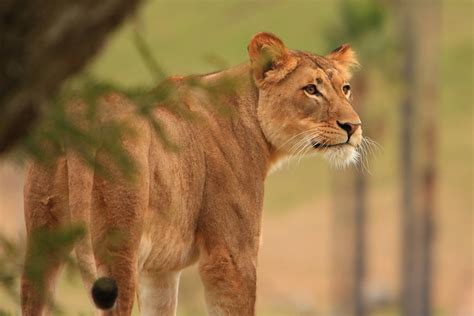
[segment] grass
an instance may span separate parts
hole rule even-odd
[[[126,85],[151,84],[151,77],[137,53],[132,40],[133,25],[138,25],[156,58],[168,73],[182,75],[215,71],[217,67],[208,61],[210,55],[217,56],[230,66],[247,60],[246,46],[252,35],[258,31],[267,30],[280,35],[288,46],[324,54],[325,38],[324,33],[328,26],[335,23],[336,12],[335,5],[327,1],[299,1],[280,1],[270,5],[264,1],[150,1],[143,8],[135,23],[126,25],[114,36],[104,52],[92,67],[92,72],[105,79],[117,81]],[[457,157],[464,160],[457,166],[467,166],[472,159],[472,139],[468,137],[459,137],[467,127],[472,126],[471,110],[473,97],[472,93],[473,73],[468,66],[472,64],[473,46],[469,36],[472,4],[465,2],[454,3],[445,1],[443,5],[442,27],[441,74],[441,104],[437,111],[440,118],[440,134],[442,138],[441,161],[445,161],[445,156],[458,151],[464,152]],[[375,81],[373,92],[369,98],[370,116],[381,121],[376,123],[384,126],[379,134],[370,136],[382,145],[383,151],[373,165],[373,180],[376,184],[393,185],[397,175],[383,166],[397,164],[397,139],[399,134],[397,120],[400,89],[395,83],[395,92],[391,90],[394,85],[380,76]],[[331,182],[311,187],[315,177],[327,179],[330,173],[322,161],[304,160],[299,168],[286,168],[269,178],[266,203],[272,209],[284,208],[327,193]],[[472,171],[463,173],[463,183],[469,184]],[[299,183],[289,189],[286,183]]]

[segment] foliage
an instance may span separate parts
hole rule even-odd
[[[164,80],[166,73],[154,58],[147,44],[139,33],[135,32],[134,43],[149,71],[156,80],[163,80],[158,86],[154,87],[144,85],[130,88],[121,86],[115,83],[98,79],[89,73],[85,73],[64,85],[60,93],[51,100],[50,105],[45,110],[41,121],[20,148],[21,157],[25,158],[32,157],[43,163],[52,162],[58,156],[65,153],[66,149],[76,152],[81,156],[88,165],[103,175],[110,176],[107,166],[103,166],[95,160],[94,154],[99,148],[105,151],[127,178],[131,178],[135,170],[134,163],[123,149],[120,141],[123,136],[134,132],[125,125],[113,120],[101,120],[101,102],[102,98],[112,93],[118,93],[125,96],[134,104],[136,112],[142,117],[147,120],[159,139],[171,150],[177,150],[178,146],[170,141],[164,131],[161,123],[157,117],[152,114],[157,107],[164,107],[185,119],[192,120],[196,119],[195,115],[191,112],[180,102],[176,102],[178,97],[177,90],[172,81]],[[219,112],[224,115],[229,114],[228,108],[220,106],[218,95],[224,92],[233,90],[238,84],[235,80],[225,79],[213,85],[204,85],[195,78],[191,78],[182,83],[188,87],[205,89]],[[86,107],[82,110],[78,103],[82,103]]]
[[[46,270],[52,258],[55,258],[65,263],[67,267],[75,267],[75,261],[70,257],[69,253],[75,242],[84,236],[84,228],[80,226],[73,226],[50,230],[39,229],[31,233],[27,245],[31,250],[25,264],[23,264],[23,256],[24,250],[21,243],[15,243],[1,236],[0,237],[0,286],[10,297],[14,301],[19,302],[19,294],[17,291],[17,277],[22,273],[32,281],[35,286],[40,286],[43,282]],[[55,311],[60,309],[51,300],[49,303]],[[41,289],[45,294],[45,289]],[[0,310],[0,315],[2,314],[2,310]]]
[[[397,50],[393,35],[389,30],[390,23],[392,22],[388,13],[389,7],[381,1],[373,0],[347,0],[338,2],[339,13],[338,18],[338,23],[325,31],[327,42],[330,47],[335,47],[341,43],[348,42],[355,46],[359,56],[362,60],[362,64],[370,68],[379,65],[385,67],[385,73],[390,73],[390,69],[391,65],[386,63],[387,57],[394,57],[387,55]]]
[[[58,94],[51,98],[48,106],[44,108],[41,120],[17,150],[17,157],[24,159],[34,159],[41,163],[50,164],[67,151],[75,152],[96,172],[105,177],[112,177],[111,167],[117,167],[125,178],[132,180],[135,173],[135,163],[123,148],[121,138],[132,135],[134,131],[122,122],[104,117],[103,110],[103,98],[113,93],[119,93],[131,101],[137,114],[147,120],[157,136],[169,150],[179,150],[179,145],[172,142],[167,136],[158,117],[154,115],[154,110],[159,107],[163,107],[190,121],[198,119],[176,98],[180,96],[172,80],[163,80],[167,75],[154,58],[147,44],[137,31],[134,37],[134,43],[143,61],[154,78],[163,81],[155,87],[148,86],[124,87],[112,82],[98,79],[89,73],[85,73],[66,83]],[[82,237],[85,227],[71,227],[50,231],[36,231],[30,234],[28,247],[35,250],[24,267],[20,261],[0,260],[0,287],[4,288],[14,300],[18,300],[18,294],[15,290],[16,281],[21,272],[36,284],[42,285],[45,268],[52,256],[58,256],[59,260],[74,265],[74,261],[69,254],[75,241]],[[215,84],[205,85],[196,78],[191,77],[182,84],[191,88],[204,90],[212,101],[210,103],[220,115],[230,115],[231,111],[220,104],[219,95],[235,89],[239,83],[227,77]],[[20,243],[14,243],[1,238],[0,251],[5,257],[22,258],[23,250]],[[98,149],[104,151],[113,162],[114,166],[101,164],[94,156]],[[115,232],[104,244],[120,242],[124,237],[124,232]],[[53,301],[49,302],[54,309],[58,310]],[[99,250],[99,256],[109,261]]]

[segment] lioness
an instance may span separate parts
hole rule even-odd
[[[255,315],[256,269],[260,235],[264,181],[270,169],[284,159],[299,153],[321,153],[337,166],[356,162],[362,138],[361,122],[351,105],[351,89],[348,83],[352,66],[357,64],[354,52],[348,45],[341,46],[325,57],[288,49],[278,37],[269,33],[257,33],[248,46],[250,62],[217,73],[189,78],[170,78],[179,97],[173,101],[183,105],[199,119],[186,119],[162,106],[155,107],[153,114],[163,123],[169,139],[180,148],[170,151],[150,128],[150,124],[133,112],[124,110],[132,102],[118,95],[111,95],[104,100],[110,107],[109,116],[129,122],[138,137],[124,137],[123,146],[137,164],[136,181],[128,181],[118,171],[113,178],[103,177],[86,166],[76,154],[68,152],[50,166],[32,163],[28,170],[25,186],[25,214],[28,234],[40,229],[53,230],[71,223],[83,223],[88,229],[87,235],[75,245],[79,264],[84,273],[83,278],[93,300],[104,315],[130,315],[136,292],[142,315],[175,315],[180,271],[198,261],[210,315]],[[45,293],[52,293],[62,262],[60,257],[50,256],[45,276],[39,286],[24,273],[22,280],[22,310],[24,315],[40,315],[47,310]],[[228,89],[211,93],[204,87],[216,87],[220,81],[231,78],[239,83]],[[98,149],[95,156],[97,160],[113,169],[110,157]],[[120,242],[109,241],[114,233],[121,234]],[[35,249],[27,249],[26,264]],[[187,85],[187,80],[196,80],[200,85]],[[222,115],[221,108],[227,109],[230,115]]]

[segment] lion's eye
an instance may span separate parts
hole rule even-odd
[[[322,96],[321,92],[320,92],[314,84],[309,84],[303,88],[305,92],[311,95],[320,96]]]
[[[347,95],[351,90],[351,86],[348,84],[344,84],[346,85],[343,85],[342,89],[345,95]]]

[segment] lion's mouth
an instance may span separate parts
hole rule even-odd
[[[357,149],[356,145],[349,142],[344,142],[333,144],[327,144],[323,142],[320,143],[313,139],[311,146],[314,148],[316,153],[319,153],[330,162],[330,164],[336,167],[344,167],[349,165],[358,161],[359,157],[359,152]]]
[[[319,149],[322,148],[328,148],[340,146],[346,145],[348,144],[347,142],[343,143],[333,144],[323,144],[316,142],[312,142],[312,147],[315,148]]]

